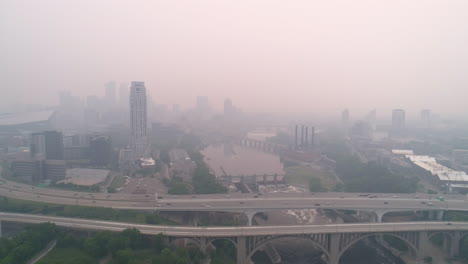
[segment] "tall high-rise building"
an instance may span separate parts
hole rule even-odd
[[[209,111],[210,107],[209,100],[207,96],[197,96],[196,106],[197,110],[202,111]]]
[[[235,111],[235,109],[234,107],[231,99],[225,99],[224,104],[224,115],[227,116],[233,115]]]
[[[128,107],[129,95],[129,89],[127,84],[125,83],[120,83],[119,94],[119,104],[123,107],[127,108]]]
[[[42,160],[46,159],[49,160],[63,160],[64,156],[64,150],[63,137],[62,133],[55,131],[43,131],[45,132],[35,133],[31,134],[31,153],[32,157]]]
[[[405,111],[402,109],[394,109],[392,112],[392,131],[395,133],[403,132],[405,129]]]
[[[105,91],[105,100],[109,107],[115,104],[116,102],[116,86],[115,82],[111,81],[112,82],[108,82],[105,86],[106,86]]]
[[[144,82],[132,82],[130,89],[130,123],[131,127],[130,146],[133,150],[134,159],[149,158],[149,147],[147,137],[147,99],[146,90]]]
[[[423,123],[424,128],[430,128],[431,124],[431,110],[427,109],[423,109],[421,112],[421,119]]]

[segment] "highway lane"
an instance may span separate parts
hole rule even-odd
[[[240,227],[202,227],[180,226],[161,226],[141,224],[133,224],[117,222],[57,217],[37,215],[10,213],[0,213],[0,221],[24,223],[40,223],[47,222],[54,223],[59,226],[81,229],[98,230],[121,231],[127,228],[137,228],[144,234],[157,234],[162,233],[169,236],[189,236],[212,237],[235,236],[277,235],[292,235],[296,234],[329,233],[380,232],[415,231],[431,231],[454,230],[468,230],[468,223],[462,222],[411,222],[389,223],[370,223],[323,225],[306,225],[284,226],[262,226]]]
[[[348,193],[273,193],[260,195],[256,194],[226,194],[204,195],[187,195],[175,196],[163,195],[162,199],[156,199],[155,195],[112,194],[96,193],[85,193],[47,188],[41,188],[4,180],[0,187],[0,195],[19,199],[58,204],[104,207],[109,207],[118,209],[176,211],[211,211],[242,212],[247,210],[258,211],[325,208],[332,209],[346,209],[375,211],[376,210],[398,211],[429,210],[453,210],[468,211],[468,203],[464,200],[466,196],[446,196],[446,201],[437,201],[436,195],[420,194],[370,194]]]

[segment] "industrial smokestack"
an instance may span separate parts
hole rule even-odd
[[[304,146],[304,125],[302,125],[301,128],[301,147]]]
[[[297,149],[298,135],[298,125],[296,125],[295,128],[295,140],[294,147],[295,151]]]
[[[312,127],[311,136],[311,146],[314,146],[314,142],[315,132],[315,127]]]

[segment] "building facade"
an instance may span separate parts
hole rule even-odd
[[[392,134],[400,134],[404,132],[405,130],[406,125],[405,124],[405,111],[402,109],[394,109],[392,112]]]
[[[35,133],[31,134],[31,156],[37,159],[64,160],[64,149],[63,138],[62,133],[55,131],[43,131],[45,132]]]
[[[130,89],[130,122],[131,126],[130,147],[133,151],[133,159],[149,158],[149,148],[147,134],[147,99],[146,90],[144,82],[132,82]]]
[[[110,162],[111,156],[111,142],[109,137],[105,136],[96,136],[91,138],[90,143],[89,151],[91,164],[95,166],[104,167],[108,166]]]

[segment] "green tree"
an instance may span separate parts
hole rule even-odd
[[[164,235],[161,233],[159,233],[159,234],[153,237],[152,241],[153,245],[152,246],[154,250],[158,253],[160,253],[164,248]]]
[[[168,191],[169,194],[180,195],[186,194],[190,194],[189,188],[188,188],[187,184],[186,184],[182,182],[173,182],[175,183],[170,183],[170,187]]]
[[[310,178],[309,183],[309,190],[312,192],[318,192],[323,191],[323,188],[322,183],[320,178]]]
[[[144,244],[143,242],[143,238],[140,231],[139,230],[135,228],[130,228],[132,229],[127,229],[122,232],[122,237],[127,238],[129,242],[129,247],[132,249],[139,249],[143,248]]]
[[[131,250],[127,249],[125,249],[117,251],[115,256],[114,260],[116,264],[128,264],[130,261],[132,257],[132,253]]]

